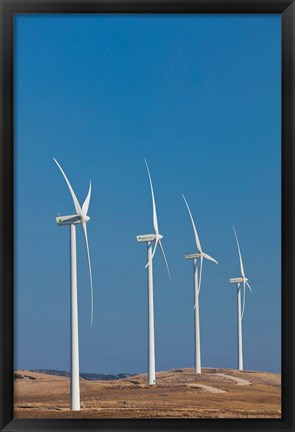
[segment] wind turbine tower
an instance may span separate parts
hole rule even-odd
[[[86,223],[91,219],[87,214],[89,206],[91,194],[91,182],[87,196],[81,208],[73,189],[66,175],[58,162],[55,158],[54,160],[61,172],[68,186],[75,206],[76,214],[67,216],[57,216],[56,221],[59,226],[70,226],[70,282],[71,304],[70,310],[71,322],[71,337],[70,390],[70,409],[74,411],[80,411],[80,396],[79,373],[79,348],[78,325],[78,307],[77,284],[77,269],[76,246],[76,225],[82,225],[86,246],[90,279],[91,305],[91,326],[93,321],[93,298],[92,275]]]
[[[240,263],[241,277],[233,278],[230,279],[230,283],[234,283],[237,284],[237,308],[238,312],[237,316],[238,326],[238,367],[240,371],[243,371],[243,352],[242,329],[242,321],[244,316],[245,306],[245,297],[246,285],[252,294],[252,290],[245,275],[240,247],[238,239],[235,229],[233,225],[233,229],[237,245]],[[243,282],[243,303],[242,305],[241,286]]]
[[[218,264],[216,260],[207,254],[203,252],[198,235],[192,214],[190,208],[186,199],[184,195],[182,194],[185,203],[190,217],[194,233],[197,248],[198,252],[194,253],[186,254],[185,258],[189,260],[193,260],[193,271],[194,293],[194,298],[195,304],[194,308],[195,314],[195,370],[196,374],[201,374],[201,353],[200,330],[200,325],[199,302],[199,296],[201,284],[203,263],[204,258]],[[198,259],[200,263],[200,268],[198,268]]]
[[[147,257],[148,261],[146,265],[148,277],[148,384],[152,385],[156,384],[155,367],[155,348],[154,325],[154,311],[153,288],[153,260],[158,244],[160,248],[166,265],[169,278],[170,280],[170,273],[168,264],[163,247],[161,242],[163,238],[159,231],[156,207],[152,181],[148,165],[145,159],[145,162],[148,174],[150,185],[152,199],[153,215],[153,222],[155,233],[151,234],[139,235],[136,237],[138,242],[147,244]],[[154,242],[154,250],[152,248]]]

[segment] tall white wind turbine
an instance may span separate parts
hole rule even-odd
[[[154,312],[153,289],[153,260],[158,244],[160,248],[166,265],[169,278],[170,280],[170,273],[168,264],[163,247],[161,242],[163,238],[159,231],[156,206],[152,182],[148,165],[145,159],[145,162],[148,174],[150,185],[152,199],[153,215],[153,224],[155,232],[154,234],[139,235],[136,237],[138,242],[143,243],[143,242],[147,243],[147,251],[148,261],[145,267],[148,273],[148,384],[152,385],[156,384],[155,369],[155,350],[154,327]],[[151,249],[154,242],[154,250]]]
[[[90,279],[91,309],[91,326],[93,321],[93,295],[92,276],[91,265],[86,224],[91,218],[87,215],[91,194],[91,181],[90,184],[88,194],[81,208],[73,189],[66,175],[60,165],[55,158],[53,158],[61,172],[67,184],[71,194],[76,212],[76,214],[67,216],[58,216],[56,219],[58,226],[70,226],[70,248],[71,288],[71,363],[70,386],[70,410],[80,411],[80,396],[79,373],[79,349],[78,326],[78,309],[77,286],[77,271],[76,248],[76,225],[81,224],[83,230],[86,246]]]
[[[235,278],[230,278],[230,283],[237,283],[238,291],[237,299],[238,319],[238,366],[240,371],[243,371],[243,352],[242,331],[242,322],[244,314],[245,307],[246,289],[246,285],[249,289],[251,293],[252,291],[245,274],[240,247],[238,239],[235,229],[233,225],[233,229],[237,245],[240,263],[241,277]],[[241,299],[241,283],[243,283],[243,306]]]
[[[200,334],[200,326],[199,303],[199,296],[201,285],[203,262],[204,258],[218,264],[216,260],[207,254],[203,252],[198,235],[192,214],[190,208],[186,199],[184,195],[182,194],[185,203],[190,217],[194,233],[198,253],[186,254],[184,258],[193,260],[193,270],[194,288],[195,304],[194,308],[195,314],[195,371],[197,374],[201,374],[201,357]],[[198,269],[198,258],[200,261],[200,269]]]

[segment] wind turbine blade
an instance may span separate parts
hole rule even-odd
[[[203,256],[201,256],[200,261],[200,271],[198,285],[198,293],[200,293],[201,284],[202,276],[203,260]]]
[[[200,242],[196,228],[192,214],[190,208],[186,199],[183,193],[182,196],[185,202],[187,209],[189,213],[192,224],[195,237],[196,243],[197,248],[200,253],[202,253],[202,250]]]
[[[76,211],[79,216],[82,216],[82,210],[79,203],[77,198],[71,185],[66,175],[60,165],[54,157],[53,159],[59,168],[65,179],[71,193],[74,204]]]
[[[199,296],[201,285],[202,276],[203,260],[203,256],[201,256],[200,259],[200,270],[198,276],[198,294]],[[196,303],[194,306],[194,311],[196,308]]]
[[[151,259],[153,259],[156,251],[157,246],[159,242],[159,241],[158,237],[156,240],[154,249],[152,255]]]
[[[90,180],[89,190],[86,198],[82,206],[82,211],[85,216],[87,215],[90,201],[91,193],[91,182]]]
[[[153,223],[156,235],[157,234],[159,234],[158,222],[157,218],[157,214],[155,201],[153,187],[150,173],[148,165],[146,160],[144,158],[146,166],[149,178],[150,185],[152,198],[153,212]]]
[[[92,276],[91,265],[89,249],[87,232],[86,223],[82,223],[82,224],[84,235],[86,246],[88,261],[89,272],[90,280],[91,299],[91,325],[92,327],[93,319],[93,293]]]
[[[213,258],[207,254],[203,253],[203,256],[207,259],[217,264],[218,266],[218,262]]]
[[[240,248],[238,239],[235,228],[233,225],[233,229],[237,244],[238,250],[239,255],[240,263],[241,274],[244,279],[245,277],[245,276],[243,264]]]
[[[159,246],[161,250],[166,266],[170,282],[171,280],[170,272],[167,260],[165,254],[164,249],[162,245],[161,241],[159,241]]]
[[[248,282],[246,282],[246,284],[250,290],[251,294],[253,292]]]
[[[243,304],[242,309],[241,320],[243,319],[245,307],[245,297],[246,299],[245,292],[245,281],[243,281]]]
[[[150,261],[149,260],[145,267],[146,268],[149,266],[151,261],[152,261],[155,254],[156,250],[159,240],[157,237],[156,240],[153,252],[152,251],[152,255]]]

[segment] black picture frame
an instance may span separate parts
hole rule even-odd
[[[180,430],[184,431],[199,430],[211,431],[215,430],[274,431],[295,431],[294,418],[295,413],[294,394],[294,348],[294,293],[295,285],[293,266],[294,258],[294,207],[295,177],[294,172],[295,102],[295,6],[292,0],[191,0],[187,1],[173,0],[110,0],[106,1],[94,0],[90,1],[50,0],[0,0],[1,22],[1,92],[0,139],[1,163],[0,186],[0,365],[0,431],[22,431],[53,430],[57,431],[90,430]],[[282,419],[114,419],[13,419],[13,369],[14,279],[14,158],[13,135],[13,25],[14,15],[20,13],[108,13],[252,13],[280,13],[282,21],[282,208],[282,338]]]

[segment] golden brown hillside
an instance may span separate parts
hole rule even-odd
[[[250,371],[240,372],[236,370],[220,369],[208,369],[204,368],[201,375],[194,374],[193,369],[177,369],[157,373],[157,385],[148,387],[146,374],[115,381],[88,381],[81,379],[81,404],[82,408],[80,412],[69,412],[69,378],[27,371],[16,371],[15,386],[15,418],[157,418],[281,418],[281,384],[280,375],[271,373]]]

